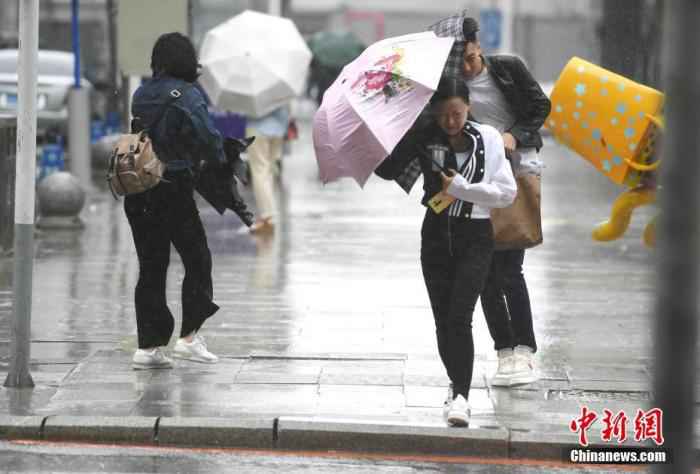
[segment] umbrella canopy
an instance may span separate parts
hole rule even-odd
[[[353,177],[362,187],[382,160],[388,156],[422,111],[437,87],[446,60],[453,42],[453,38],[438,38],[431,31],[416,34],[385,39],[370,46],[354,61],[345,67],[337,79],[325,93],[321,106],[314,117],[313,141],[321,178],[324,183],[343,177]]]
[[[206,32],[199,57],[203,68],[200,82],[216,107],[255,117],[264,116],[302,92],[307,71],[312,55],[306,43],[292,21],[288,19],[252,11],[246,11]]]
[[[322,31],[315,34],[310,38],[308,43],[314,57],[315,62],[320,65],[332,68],[341,68],[355,59],[363,52],[365,46],[355,35],[350,32],[330,32]]]
[[[462,65],[465,46],[465,40],[463,28],[463,22],[469,15],[465,9],[461,14],[456,14],[442,19],[427,28],[432,31],[439,37],[453,37],[455,41],[446,63],[443,74],[450,77],[462,77]]]

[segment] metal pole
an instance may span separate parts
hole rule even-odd
[[[91,189],[90,137],[90,114],[89,91],[81,86],[80,50],[79,13],[79,0],[72,0],[72,44],[74,56],[74,85],[69,92],[68,102],[69,120],[69,146],[71,169],[72,173],[77,177],[83,187],[89,190]]]
[[[35,386],[29,371],[30,351],[32,288],[34,245],[35,172],[36,162],[36,110],[38,43],[39,0],[24,0],[20,2],[19,27],[18,104],[17,137],[17,152],[15,202],[14,279],[13,283],[14,299],[14,308],[12,325],[11,356],[10,368],[4,384],[6,387],[23,388]]]
[[[513,33],[514,17],[513,0],[501,0],[502,14],[502,37],[500,49],[501,53],[513,53]]]
[[[281,15],[281,0],[268,0],[268,12],[270,15],[279,16]]]
[[[80,46],[79,12],[79,0],[72,0],[71,7],[71,20],[72,42],[72,47],[74,54],[74,88],[81,88]]]
[[[140,85],[141,81],[141,77],[136,75],[129,75],[128,78],[128,92],[127,96],[128,100],[128,117],[127,128],[129,128],[133,118],[132,111],[133,95]]]
[[[700,64],[687,58],[696,57],[700,36],[697,25],[700,20],[700,3],[695,0],[677,0],[673,2],[665,2],[667,20],[664,38],[664,81],[666,92],[667,131],[664,137],[660,200],[662,211],[659,221],[657,276],[655,367],[655,405],[663,410],[664,447],[672,450],[673,464],[658,467],[656,472],[691,473],[695,467],[694,440],[696,363],[700,244],[700,220],[696,210],[700,201],[700,167],[696,166],[700,153],[700,137],[697,132],[697,125],[700,121]]]
[[[194,2],[197,0],[187,0],[187,34],[194,43],[195,38],[194,33],[194,11],[195,7]]]
[[[117,51],[116,28],[115,22],[116,20],[116,7],[115,0],[107,0],[106,6],[107,10],[107,21],[109,44],[109,63],[110,87],[111,89],[108,102],[109,110],[114,111],[118,110],[120,105],[118,99],[118,94],[120,79],[118,67]]]

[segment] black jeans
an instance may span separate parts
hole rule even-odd
[[[424,220],[422,232],[421,261],[423,274],[435,321],[439,354],[453,385],[455,397],[458,393],[468,398],[472,378],[474,358],[474,346],[472,332],[472,321],[475,304],[484,286],[493,248],[493,237],[491,223],[488,219],[471,220],[462,218],[449,218],[446,211],[437,216],[432,210],[428,210]]]
[[[182,260],[185,268],[185,275],[182,287],[182,320],[181,337],[188,335],[200,328],[205,320],[220,308],[213,302],[212,276],[212,260],[205,233],[193,196],[194,178],[188,170],[166,173],[164,181],[146,192],[126,197],[124,207],[132,232],[139,261],[139,279],[135,291],[135,302],[139,348],[147,348],[167,345],[174,329],[174,318],[166,303],[166,280],[172,243]]]
[[[524,249],[498,251],[494,252],[486,285],[481,295],[481,301],[482,307],[490,333],[494,341],[494,346],[496,350],[523,345],[528,346],[536,351],[537,347],[534,334],[531,307],[528,290],[522,270],[525,251]]]

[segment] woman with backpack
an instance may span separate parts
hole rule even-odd
[[[203,337],[198,333],[203,323],[220,308],[213,302],[212,261],[205,233],[193,195],[197,165],[203,159],[217,166],[226,162],[221,136],[209,117],[204,97],[194,84],[198,76],[198,62],[194,47],[187,37],[179,33],[169,33],[160,36],[153,47],[151,59],[152,78],[143,83],[134,93],[132,105],[132,132],[147,131],[158,158],[166,164],[166,170],[160,183],[144,192],[125,196],[124,209],[131,227],[139,263],[139,277],[135,292],[135,305],[138,334],[138,347],[132,360],[134,369],[172,368],[172,361],[161,349],[167,345],[174,330],[174,318],[166,303],[166,279],[172,243],[182,260],[186,272],[182,286],[182,327],[173,351],[173,357],[204,363],[216,363],[219,359],[208,350]]]

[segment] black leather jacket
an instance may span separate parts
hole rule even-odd
[[[542,146],[542,139],[539,131],[551,109],[551,103],[520,58],[509,55],[494,55],[483,58],[488,71],[505,97],[516,119],[514,126],[505,132],[511,133],[515,137],[518,147],[535,148],[539,150]]]

